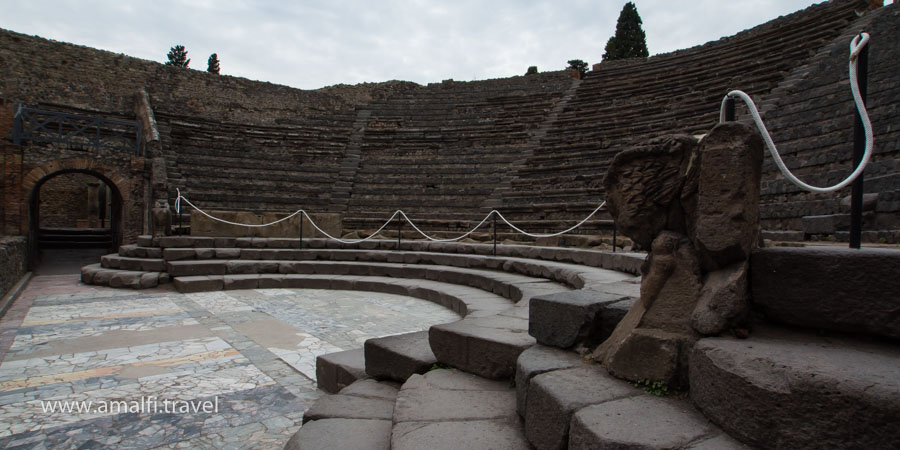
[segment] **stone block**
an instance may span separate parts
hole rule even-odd
[[[390,450],[392,424],[390,420],[348,419],[322,419],[309,422],[294,434],[285,446],[283,450],[300,450],[332,448],[346,450]]]
[[[392,420],[395,401],[378,398],[370,398],[339,394],[334,394],[321,397],[304,413],[303,420],[304,424],[312,420],[331,419],[335,418],[354,419]]]
[[[209,275],[224,275],[226,271],[225,261],[217,260],[195,260],[193,261],[169,261],[166,265],[166,270],[172,277],[186,276]]]
[[[721,432],[712,425],[684,399],[661,398],[647,395],[643,395],[611,401],[586,407],[575,413],[572,419],[569,445],[570,449],[584,450],[602,448],[620,448],[663,449],[684,448],[707,438],[719,436]],[[734,448],[735,442],[722,438],[723,449]]]
[[[150,235],[141,235],[137,237],[137,245],[141,247],[153,247],[153,237]]]
[[[256,274],[249,274],[245,275],[225,275],[223,278],[223,288],[227,290],[248,289],[254,289],[258,288],[260,275]]]
[[[371,339],[367,340],[364,345],[365,361],[365,370],[369,376],[380,379],[388,379],[403,382],[415,373],[421,374],[427,372],[437,361],[429,345],[427,331],[416,332]]]
[[[743,262],[707,274],[703,287],[692,317],[693,328],[699,333],[706,335],[715,335],[743,324],[748,318],[750,311],[749,262]]]
[[[143,272],[119,270],[111,270],[112,275],[109,279],[108,286],[115,288],[125,287],[139,289],[140,287],[140,283]]]
[[[216,253],[216,249],[212,248],[196,248],[196,259],[211,259],[215,257]]]
[[[751,258],[751,287],[753,303],[770,320],[809,328],[862,333],[900,339],[900,316],[896,313],[900,308],[900,276],[900,254],[894,250],[868,248],[856,249],[833,247],[808,247],[804,248],[777,247],[757,250]]]
[[[849,230],[850,222],[850,214],[835,214],[829,215],[806,216],[802,217],[803,232],[807,235],[813,235],[822,234],[829,235],[834,234],[838,231],[845,231]]]
[[[222,290],[224,285],[223,280],[221,276],[182,276],[173,278],[174,285],[176,290],[182,293],[204,292],[209,291]]]
[[[428,448],[435,449],[481,449],[504,450],[526,450],[531,449],[524,437],[521,425],[514,420],[493,420],[437,422],[404,422],[394,426],[391,443],[391,450],[416,450]]]
[[[560,348],[568,348],[579,342],[587,341],[596,345],[600,343],[611,333],[612,329],[602,330],[603,314],[606,307],[627,298],[622,296],[592,291],[575,290],[533,297],[529,302],[529,334],[542,344]]]
[[[394,402],[398,396],[400,385],[396,383],[388,381],[378,381],[371,379],[360,379],[340,390],[340,393],[344,395],[350,395],[359,397],[376,398]]]
[[[686,192],[685,207],[689,234],[704,270],[711,271],[747,260],[759,240],[759,216],[761,167],[763,158],[763,142],[756,129],[736,122],[718,124],[700,142],[696,193]]]
[[[529,384],[526,402],[525,427],[527,440],[538,450],[557,449],[566,449],[568,444],[569,424],[572,414],[586,406],[637,395],[642,392],[630,384],[614,378],[608,374],[604,368],[598,365],[590,365],[575,368],[552,371],[535,376]]]
[[[216,248],[214,257],[218,259],[237,259],[241,257],[242,250],[238,248]]]
[[[321,355],[316,358],[316,364],[317,386],[324,391],[331,393],[336,393],[357,381],[366,378],[364,349],[360,348],[346,351],[332,353]]]
[[[394,423],[398,424],[404,422],[438,422],[492,420],[497,419],[518,420],[515,410],[515,394],[504,381],[490,381],[455,370],[435,370],[422,375],[417,374],[410,377],[401,389],[395,404]]]
[[[163,258],[167,261],[176,261],[194,259],[196,258],[196,250],[192,248],[167,248],[162,250],[163,254]]]
[[[526,409],[527,389],[532,378],[543,373],[580,366],[585,362],[577,353],[537,344],[523,351],[517,360],[515,380],[516,390],[516,406],[518,414],[524,418]]]
[[[633,330],[619,348],[617,352],[607,359],[605,363],[610,373],[620,378],[632,381],[647,380],[664,382],[670,386],[679,387],[684,386],[687,382],[687,350],[694,340],[693,336],[667,332],[662,330],[637,328]]]
[[[145,273],[141,275],[139,283],[141,289],[151,288],[156,287],[159,283],[159,273]]]
[[[900,413],[900,348],[890,343],[820,336],[810,333],[789,332],[783,329],[756,328],[749,339],[709,338],[699,340],[692,351],[690,359],[690,377],[691,399],[703,414],[733,436],[753,446],[788,448],[808,447],[811,443],[824,448],[895,448],[900,442],[895,429],[884,424],[895,423]]]
[[[439,361],[486,378],[496,379],[514,376],[516,360],[521,352],[535,344],[536,340],[527,333],[528,320],[510,317],[492,316],[490,317],[474,317],[447,324],[434,325],[429,330],[429,340],[432,350]]]

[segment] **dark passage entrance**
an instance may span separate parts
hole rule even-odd
[[[101,255],[115,251],[121,239],[121,196],[116,187],[99,175],[85,171],[62,171],[47,176],[36,184],[30,199],[30,227],[29,234],[36,273],[45,275],[67,273],[77,273],[81,266],[98,262]]]

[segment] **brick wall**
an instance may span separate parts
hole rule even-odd
[[[97,226],[89,220],[97,218],[96,192],[92,197],[89,192],[98,190],[99,180],[91,175],[76,173],[70,173],[54,177],[42,185],[40,191],[40,228],[47,228],[61,227],[69,228]],[[95,201],[89,204],[89,197]]]

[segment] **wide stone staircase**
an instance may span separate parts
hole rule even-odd
[[[470,364],[447,366],[447,359],[437,356],[438,364],[427,367],[432,358],[419,366],[419,372],[386,373],[377,367],[401,366],[403,352],[370,352],[369,347],[387,345],[377,340],[367,341],[363,363],[353,368],[346,354],[320,356],[320,386],[337,394],[321,398],[305,415],[305,424],[285,448],[529,448],[548,449],[571,448],[897,448],[900,442],[892,427],[900,415],[900,360],[897,280],[888,280],[900,263],[899,252],[865,249],[861,251],[833,248],[766,248],[753,254],[753,291],[757,317],[747,338],[724,336],[699,339],[690,355],[690,390],[659,397],[667,387],[646,383],[638,387],[610,376],[604,368],[581,357],[576,348],[587,327],[595,336],[610,332],[634,300],[585,290],[570,290],[532,298],[529,304],[529,334],[537,341],[518,354],[514,377],[507,372],[476,375]],[[434,338],[441,325],[431,329],[431,348],[442,345]],[[478,356],[491,360],[498,354],[484,353]]]
[[[303,426],[286,448],[541,448],[896,448],[900,443],[894,427],[900,414],[900,311],[899,252],[885,250],[824,247],[759,249],[751,256],[755,317],[751,329],[699,339],[689,354],[689,391],[681,392],[649,380],[637,385],[614,378],[602,366],[581,355],[606,338],[639,297],[639,269],[644,255],[502,244],[494,258],[491,245],[413,242],[373,241],[352,245],[317,239],[292,239],[168,237],[156,240],[147,236],[81,271],[84,282],[140,288],[171,281],[179,292],[282,287],[368,290],[414,296],[442,304],[464,316],[460,321],[433,326],[427,331],[369,339],[362,348],[319,356],[316,369],[318,387],[332,395],[323,396],[305,413]]]

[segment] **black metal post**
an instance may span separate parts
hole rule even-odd
[[[613,224],[613,251],[614,253],[618,250],[616,250],[617,232],[617,228],[615,222]]]
[[[735,121],[735,101],[733,97],[728,97],[725,101],[725,121],[730,122]]]
[[[178,235],[183,235],[182,222],[182,212],[181,208],[179,208],[178,215]]]
[[[851,193],[851,208],[849,242],[849,247],[859,249],[861,245],[861,236],[864,183],[864,174],[862,173],[853,181]],[[855,114],[853,163],[854,170],[860,164],[865,151],[865,132],[858,110]],[[865,105],[867,93],[867,73],[869,45],[865,45],[859,53],[857,59],[857,78],[860,95]]]
[[[497,217],[497,212],[495,211],[492,213],[493,217],[493,256],[496,257],[497,253],[497,221],[496,223]]]
[[[402,226],[402,216],[398,214],[398,232],[397,245],[397,249],[399,252],[401,246]]]
[[[299,236],[299,249],[303,249],[303,214],[301,211],[300,215]]]

